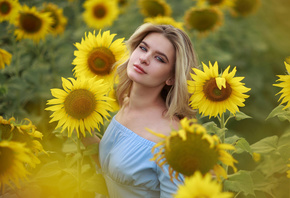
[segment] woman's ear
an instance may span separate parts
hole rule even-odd
[[[173,77],[172,77],[167,80],[166,81],[166,85],[170,85],[169,86],[174,84],[174,80],[175,81]]]

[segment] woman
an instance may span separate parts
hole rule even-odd
[[[126,43],[130,53],[129,59],[117,68],[117,72],[119,77],[119,82],[116,90],[117,98],[121,107],[110,123],[99,144],[99,161],[108,189],[109,197],[122,197],[126,198],[135,197],[145,198],[146,197],[171,197],[177,189],[179,182],[176,180],[170,181],[168,170],[166,166],[162,169],[153,161],[149,160],[154,156],[151,152],[152,147],[159,141],[158,137],[154,136],[145,129],[148,128],[154,131],[168,135],[174,127],[176,131],[179,126],[179,120],[184,117],[193,117],[194,113],[192,109],[188,106],[189,95],[187,89],[187,81],[190,77],[191,68],[196,66],[196,57],[189,37],[182,31],[169,25],[155,25],[147,23],[140,26],[133,34]],[[95,139],[91,143],[99,140]],[[182,177],[178,178],[182,181]],[[85,145],[90,143],[86,142]]]

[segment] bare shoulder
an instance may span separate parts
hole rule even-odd
[[[152,124],[150,129],[154,131],[155,132],[160,133],[167,136],[170,135],[171,131],[175,131],[179,129],[180,123],[178,118],[171,119],[167,118],[162,118],[160,119],[152,120]]]

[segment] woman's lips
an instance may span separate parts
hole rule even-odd
[[[143,68],[138,65],[133,65],[134,68],[136,72],[137,72],[141,74],[146,74],[146,73],[143,69]]]

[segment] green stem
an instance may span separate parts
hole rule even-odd
[[[241,191],[237,193],[234,198],[236,198],[241,192]]]
[[[82,157],[80,157],[77,161],[77,170],[78,186],[77,184],[78,188],[78,197],[80,198],[82,197],[81,188],[81,184],[82,182],[81,177],[82,161]],[[81,142],[80,138],[77,138],[77,149],[78,153],[82,156],[81,147]]]
[[[221,142],[224,143],[225,141],[225,124],[224,113],[223,113],[220,118],[219,120],[220,122],[220,127],[222,130]]]

